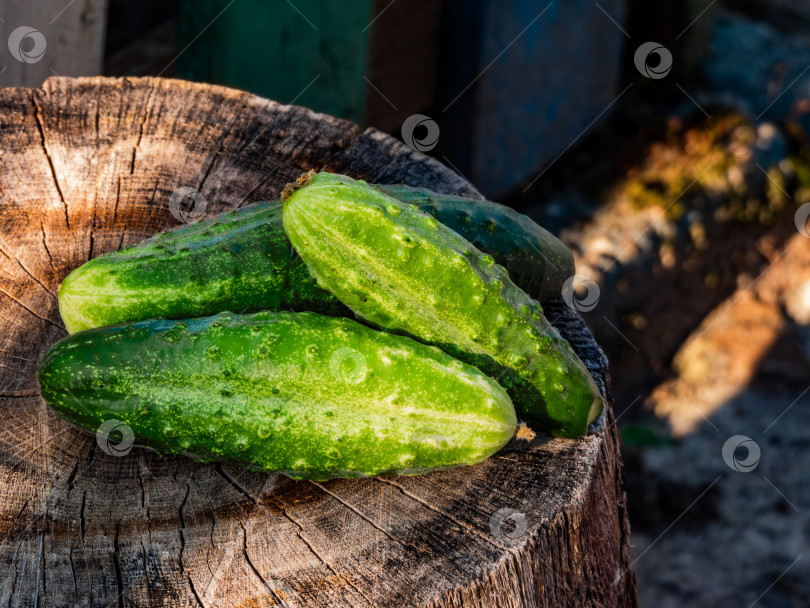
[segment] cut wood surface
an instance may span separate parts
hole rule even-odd
[[[610,410],[595,433],[579,441],[557,440],[540,434],[530,442],[516,440],[482,465],[411,477],[304,482],[135,449],[123,457],[110,456],[97,445],[96,437],[74,429],[50,411],[40,397],[35,371],[44,352],[65,334],[55,296],[61,279],[88,259],[133,243],[178,223],[169,210],[169,197],[180,188],[193,188],[204,195],[206,216],[252,201],[276,198],[284,185],[305,170],[325,168],[378,182],[404,182],[449,193],[479,196],[474,188],[439,163],[372,129],[362,132],[352,123],[226,88],[159,79],[52,78],[39,89],[0,89],[0,412],[0,604],[4,606],[139,606],[434,607],[636,606],[618,440]],[[605,358],[578,315],[560,300],[545,307],[548,315],[589,367],[603,391],[608,391]]]

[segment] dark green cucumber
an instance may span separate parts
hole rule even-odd
[[[306,268],[294,254],[281,226],[281,206],[277,203],[265,203],[248,206],[158,234],[134,246],[93,259],[72,272],[61,284],[58,297],[61,316],[69,333],[100,326],[159,317],[179,319],[206,316],[226,310],[249,312],[261,310],[308,310],[330,315],[344,315],[349,312],[329,293],[317,287]]]
[[[414,207],[396,200],[363,182],[339,175],[320,172],[291,193],[284,204],[283,223],[291,242],[320,285],[328,289],[360,317],[387,330],[404,333],[440,348],[493,376],[509,391],[518,413],[559,436],[581,436],[601,412],[602,402],[598,388],[581,361],[543,315],[541,307],[511,281],[506,270],[460,235]]]
[[[85,331],[61,340],[46,354],[38,373],[43,398],[55,411],[72,423],[92,433],[111,418],[130,426],[137,444],[149,446],[163,453],[195,455],[198,459],[236,462],[267,471],[279,471],[295,478],[323,479],[387,474],[412,474],[436,468],[478,463],[502,447],[513,435],[517,419],[508,396],[500,386],[473,367],[411,339],[374,330],[349,319],[327,317],[312,313],[258,313],[251,315],[222,314],[188,321],[150,320]]]
[[[475,245],[477,249],[493,257],[496,263],[506,268],[512,281],[536,300],[544,302],[559,296],[565,281],[575,274],[574,259],[570,250],[553,235],[526,216],[510,208],[491,201],[479,201],[461,197],[439,194],[423,188],[416,188],[405,185],[376,185],[380,190],[396,199],[416,206],[423,212],[431,215]]]
[[[278,202],[255,204],[159,234],[134,246],[93,259],[71,273],[59,288],[60,313],[68,331],[72,332],[123,322],[159,317],[177,319],[206,316],[225,310],[252,312],[260,310],[309,310],[333,316],[346,316],[351,312],[329,293],[317,287],[306,267],[294,253],[281,225],[281,208]],[[517,284],[541,300],[559,295],[562,283],[573,271],[571,254],[562,243],[524,216],[495,203],[441,196],[428,190],[401,186],[379,186],[397,198],[418,206],[470,240],[508,269]]]

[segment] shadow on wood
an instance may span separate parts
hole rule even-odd
[[[204,195],[208,215],[244,202],[275,198],[284,184],[309,168],[325,168],[380,182],[404,182],[445,192],[479,196],[471,186],[435,161],[374,130],[360,133],[354,124],[228,89],[168,79],[49,79],[41,89],[0,90],[0,322],[3,344],[0,354],[0,603],[11,606],[133,605],[138,606],[452,606],[457,607],[636,606],[636,599],[617,439],[611,412],[600,431],[578,442],[537,437],[531,444],[515,442],[482,465],[419,476],[311,483],[135,450],[120,458],[98,449],[95,438],[75,430],[52,413],[40,398],[34,370],[47,348],[64,335],[55,295],[62,277],[87,259],[136,242],[175,223],[167,204],[177,188],[193,188]],[[580,318],[560,300],[548,306],[546,311],[606,390],[606,360]]]

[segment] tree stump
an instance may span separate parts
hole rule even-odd
[[[182,457],[163,457],[139,448],[119,458],[100,450],[95,437],[72,428],[49,410],[40,397],[34,370],[47,348],[65,335],[55,299],[59,283],[70,271],[94,256],[131,244],[177,223],[167,205],[172,193],[187,187],[203,193],[206,216],[251,201],[276,198],[284,184],[311,168],[344,172],[376,182],[401,182],[476,197],[476,190],[441,164],[372,129],[361,132],[351,123],[225,88],[158,79],[53,78],[40,89],[0,89],[0,408],[0,604],[11,606],[138,606],[434,607],[636,606],[617,432],[609,409],[596,432],[581,440],[556,440],[540,434],[531,442],[516,440],[482,465],[417,476],[299,483],[279,475],[249,472],[227,465],[203,465]],[[547,306],[547,313],[608,392],[605,358],[580,318],[560,300]]]

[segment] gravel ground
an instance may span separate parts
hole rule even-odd
[[[643,606],[662,608],[688,606],[728,606],[797,607],[810,605],[810,502],[810,488],[806,482],[810,463],[810,434],[805,423],[810,415],[810,390],[771,383],[747,388],[689,435],[675,443],[627,450],[629,495],[633,541]],[[752,465],[759,448],[759,464],[749,472],[735,471],[723,458],[724,443],[740,443],[730,438],[738,435],[753,439]],[[749,457],[745,447],[738,447],[733,456],[744,466]]]

